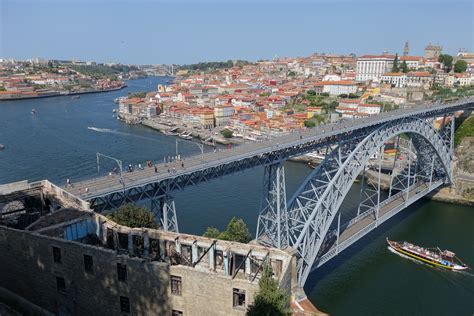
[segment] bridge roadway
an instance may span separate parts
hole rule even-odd
[[[323,253],[313,267],[312,271],[321,266],[342,251],[351,245],[381,224],[402,210],[407,206],[413,203],[444,183],[441,179],[432,183],[431,188],[428,182],[420,181],[411,186],[408,196],[406,191],[401,191],[389,198],[381,202],[381,204],[377,217],[375,208],[367,211],[361,214],[349,222],[341,226],[341,230],[338,241],[336,241],[337,229],[332,232],[327,234],[333,237],[322,251]]]
[[[417,117],[424,118],[433,117],[460,110],[464,110],[473,106],[474,102],[474,96],[456,102],[445,104],[438,103],[418,105],[407,109],[401,109],[362,119],[358,119],[330,124],[325,124],[312,129],[288,134],[265,141],[244,144],[220,151],[186,157],[184,161],[184,169],[181,165],[181,161],[166,164],[161,162],[157,164],[158,173],[154,173],[154,168],[147,167],[143,170],[137,170],[130,173],[123,172],[123,184],[118,176],[103,176],[75,183],[68,187],[62,187],[70,193],[85,200],[89,200],[116,192],[120,192],[152,183],[158,183],[164,180],[178,177],[178,176],[208,169],[212,167],[220,166],[240,160],[264,155],[311,142],[333,138],[339,135],[345,135],[364,128],[369,133],[382,124],[389,121],[409,117]],[[301,150],[296,150],[291,153],[292,157],[306,153],[308,148]]]

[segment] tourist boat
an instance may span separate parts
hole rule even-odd
[[[426,248],[414,245],[405,241],[401,242],[391,241],[387,238],[386,238],[389,248],[390,249],[396,252],[414,259],[431,265],[449,270],[455,271],[459,271],[468,269],[469,267],[465,264],[452,252],[448,250],[441,251],[438,247],[434,248]]]
[[[36,110],[34,109],[32,109],[31,112],[32,115],[35,115],[36,114]]]

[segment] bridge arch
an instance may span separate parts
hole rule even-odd
[[[415,146],[419,155],[425,155],[436,156],[436,167],[449,182],[451,178],[451,144],[439,134],[429,121],[412,118],[408,118],[390,122],[382,126],[363,139],[355,138],[342,143],[326,157],[324,161],[313,171],[300,188],[288,202],[288,245],[296,250],[298,259],[297,265],[299,286],[303,286],[309,274],[332,222],[333,222],[348,191],[371,157],[375,155],[386,142],[396,136],[404,133],[416,135],[418,141]]]

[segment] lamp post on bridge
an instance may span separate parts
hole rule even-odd
[[[176,139],[175,142],[176,153],[176,157],[178,157],[179,153],[178,148],[178,143],[180,142],[184,142],[196,145],[197,146],[198,146],[201,152],[201,155],[205,154],[204,153],[204,146],[201,144],[194,142],[186,140]]]
[[[120,176],[120,180],[124,189],[125,185],[123,180],[123,176],[122,161],[113,157],[97,152],[96,156],[97,158],[97,171],[99,175],[100,173],[100,157],[106,158],[114,161],[119,167]]]

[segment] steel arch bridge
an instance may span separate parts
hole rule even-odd
[[[375,215],[374,227],[378,225],[380,207],[400,197],[405,191],[408,196],[413,188],[420,188],[421,184],[429,183],[428,190],[422,191],[423,195],[451,178],[452,128],[445,135],[447,139],[437,132],[430,121],[413,118],[406,118],[389,122],[363,138],[357,137],[341,142],[329,153],[325,159],[309,176],[289,201],[286,212],[284,203],[279,202],[284,193],[281,189],[277,195],[275,212],[268,212],[269,207],[265,208],[259,218],[258,237],[262,243],[281,248],[291,247],[296,250],[298,261],[297,265],[299,286],[303,286],[314,264],[322,264],[331,258],[317,258],[332,224],[339,212],[340,207],[349,190],[356,179],[365,169],[371,157],[379,155],[387,141],[402,134],[412,135],[414,147],[416,151],[416,165],[409,164],[406,174],[407,182],[403,188],[385,201],[381,201],[379,184],[369,209],[363,213],[358,212],[358,218],[352,222],[352,226],[370,215]],[[281,181],[282,167],[273,167],[275,171],[274,192],[278,192],[278,185]],[[404,208],[412,203],[405,199],[402,202]],[[340,232],[340,217],[336,236],[338,240]],[[364,234],[371,230],[366,230]]]
[[[143,200],[151,200],[151,208],[160,222],[162,229],[178,232],[178,222],[173,196],[173,192],[217,178],[260,166],[265,168],[263,185],[264,189],[257,226],[257,242],[268,246],[280,248],[293,248],[297,255],[299,285],[303,286],[311,270],[319,267],[398,212],[443,184],[451,181],[451,160],[453,150],[454,112],[473,109],[474,97],[452,103],[423,105],[403,110],[393,111],[369,118],[322,126],[311,130],[287,135],[265,142],[246,144],[227,151],[186,158],[186,167],[169,174],[170,164],[159,164],[157,169],[167,171],[154,172],[151,168],[125,175],[120,181],[113,177],[104,177],[79,182],[72,188],[65,188],[69,193],[88,201],[93,209],[100,212],[117,207],[124,203],[132,203]],[[291,158],[318,150],[326,158],[308,177],[294,195],[287,201],[283,162]],[[382,163],[384,159],[384,143],[396,136],[396,152],[406,151],[404,162],[396,153],[389,177],[389,190],[388,197],[381,193]],[[358,212],[341,224],[341,205],[355,179],[362,174]],[[372,172],[378,180],[375,184],[365,180],[365,174]],[[442,116],[442,127],[435,130],[433,120]]]

